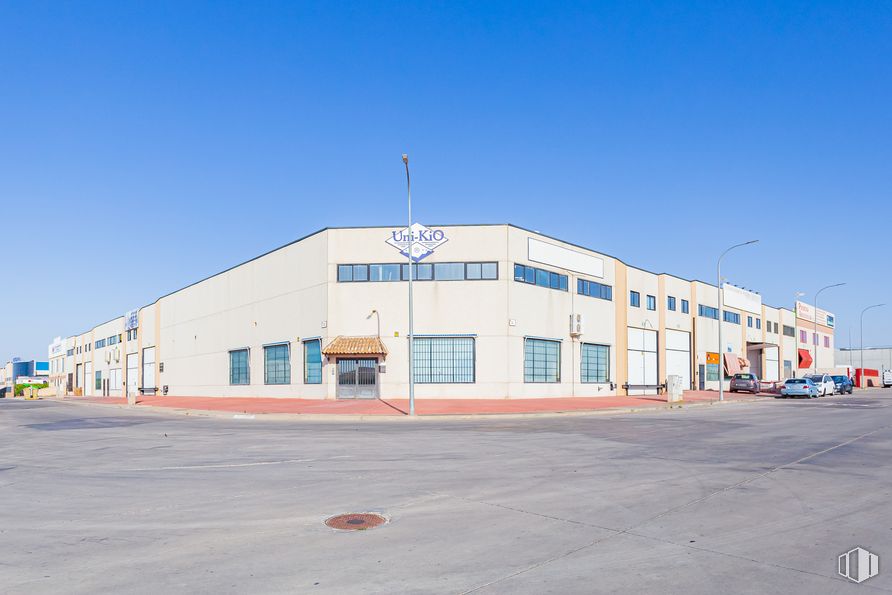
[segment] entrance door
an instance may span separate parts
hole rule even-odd
[[[363,358],[355,359],[337,359],[338,373],[337,398],[373,399],[378,397],[377,374],[377,359],[369,358]]]
[[[75,388],[84,388],[84,383],[83,364],[76,364],[76,383]],[[86,393],[82,393],[82,395]]]
[[[126,393],[127,396],[138,396],[138,354],[134,353],[131,353],[126,355],[126,384],[127,388]]]
[[[690,333],[683,331],[668,329],[665,332],[666,350],[666,375],[676,375],[681,376],[683,389],[687,390],[692,387],[691,378],[691,368]]]
[[[143,349],[142,366],[142,386],[143,394],[155,394],[156,385],[155,374],[155,347],[147,347]]]
[[[656,394],[658,382],[657,331],[635,328],[628,328],[628,384],[649,387],[647,388],[628,389],[627,394],[634,395]]]
[[[93,396],[95,393],[95,385],[91,362],[84,363],[84,374],[85,376],[84,393],[85,396]]]

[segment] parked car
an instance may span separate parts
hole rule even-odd
[[[835,385],[835,392],[839,394],[853,394],[853,384],[852,380],[848,377],[844,375],[833,375],[832,379]]]
[[[814,383],[818,388],[819,396],[833,395],[835,390],[835,384],[832,378],[826,374],[815,374],[806,377]]]
[[[892,370],[884,370],[882,374],[882,384],[884,388],[892,387]]]
[[[739,392],[737,391],[750,392],[757,394],[760,390],[760,381],[754,374],[748,373],[738,373],[731,378],[730,385],[730,392]]]
[[[797,397],[816,398],[819,394],[819,388],[808,378],[793,378],[785,381],[780,392],[783,397]]]

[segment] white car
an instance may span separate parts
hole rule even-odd
[[[882,374],[882,384],[884,388],[892,387],[892,370],[884,370]]]
[[[818,390],[818,396],[834,395],[836,389],[836,385],[831,376],[824,374],[814,374],[806,377],[814,383]]]

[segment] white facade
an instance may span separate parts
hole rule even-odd
[[[445,240],[420,262],[414,289],[416,352],[416,395],[420,398],[513,398],[652,394],[674,373],[690,388],[718,388],[718,353],[733,353],[772,380],[785,377],[784,361],[796,361],[797,340],[774,332],[774,322],[796,320],[791,311],[764,306],[756,295],[736,288],[728,310],[736,320],[723,322],[723,346],[717,344],[717,321],[699,307],[717,308],[717,288],[704,283],[638,269],[609,256],[510,225],[471,225],[434,228]],[[387,241],[398,228],[328,228],[165,296],[138,310],[136,328],[128,328],[123,315],[65,341],[64,373],[72,376],[72,392],[89,396],[125,396],[128,391],[186,396],[245,396],[331,399],[348,396],[404,397],[408,391],[408,290],[406,258]],[[364,349],[383,344],[382,353],[333,353],[337,336]]]

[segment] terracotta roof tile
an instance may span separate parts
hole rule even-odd
[[[387,355],[387,350],[380,338],[376,336],[341,336],[339,335],[326,346],[322,351],[326,356],[337,355]]]

